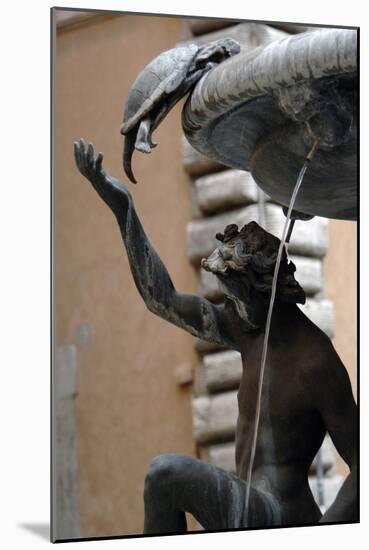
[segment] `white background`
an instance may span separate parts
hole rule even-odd
[[[1,52],[1,104],[0,135],[2,139],[0,172],[1,206],[1,372],[2,376],[1,415],[1,438],[0,543],[3,548],[38,548],[49,544],[45,538],[35,533],[40,527],[44,532],[49,520],[49,369],[50,360],[49,301],[50,154],[49,99],[50,95],[49,8],[54,5],[48,0],[7,2],[2,5]],[[361,204],[361,267],[361,324],[362,342],[361,375],[362,400],[361,407],[361,491],[362,495],[361,524],[252,532],[90,542],[77,543],[81,546],[112,548],[117,547],[130,549],[185,548],[189,543],[193,549],[210,546],[240,548],[321,548],[325,542],[333,549],[364,548],[364,536],[368,537],[368,394],[367,333],[368,319],[367,309],[368,251],[369,230],[366,217],[368,200],[368,72],[368,41],[369,19],[360,1],[338,2],[285,0],[273,1],[222,2],[189,0],[185,2],[161,1],[69,0],[64,6],[197,15],[262,20],[361,26],[361,121],[362,125]]]

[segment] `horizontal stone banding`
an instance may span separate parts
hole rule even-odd
[[[246,223],[259,220],[260,212],[256,203],[248,206],[204,219],[192,221],[187,226],[187,239],[188,255],[192,263],[198,264],[202,258],[208,256],[219,243],[215,237],[216,233],[222,232],[227,224],[235,223],[241,227]],[[289,247],[290,254],[322,257],[326,254],[328,246],[327,220],[323,218],[315,218],[306,222],[296,221]],[[264,210],[265,220],[265,229],[280,238],[282,234],[285,218],[280,207],[274,204],[267,203]]]

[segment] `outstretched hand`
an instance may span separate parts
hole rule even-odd
[[[92,143],[89,143],[87,147],[83,137],[79,141],[74,143],[74,154],[76,163],[79,170],[92,184],[104,183],[106,176],[106,174],[102,168],[103,154],[100,152],[96,158],[94,158],[94,149]]]
[[[103,154],[100,152],[95,159],[94,147],[90,142],[86,147],[86,143],[82,137],[79,141],[74,143],[74,155],[77,166],[81,174],[87,178],[100,196],[108,205],[116,215],[120,214],[123,209],[127,208],[130,197],[129,193],[121,182],[117,179],[108,175],[102,168]]]

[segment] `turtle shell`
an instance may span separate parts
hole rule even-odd
[[[170,94],[176,90],[184,80],[192,61],[196,55],[199,49],[194,43],[189,45],[175,48],[164,52],[154,59],[143,69],[136,79],[129,93],[124,112],[122,128],[122,133],[126,135],[152,108],[158,102],[166,95]]]

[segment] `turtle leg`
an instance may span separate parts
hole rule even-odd
[[[144,153],[150,153],[152,148],[157,144],[153,144],[151,137],[152,129],[152,120],[149,118],[145,118],[147,119],[142,120],[139,126],[137,137],[135,143],[135,149],[136,149]]]
[[[149,134],[148,138],[151,148],[155,148],[158,144],[152,140],[152,134],[153,130],[151,127],[151,130]]]
[[[217,63],[213,62],[208,62],[206,65],[205,70],[204,72],[208,71],[215,67],[216,65],[217,67]]]

